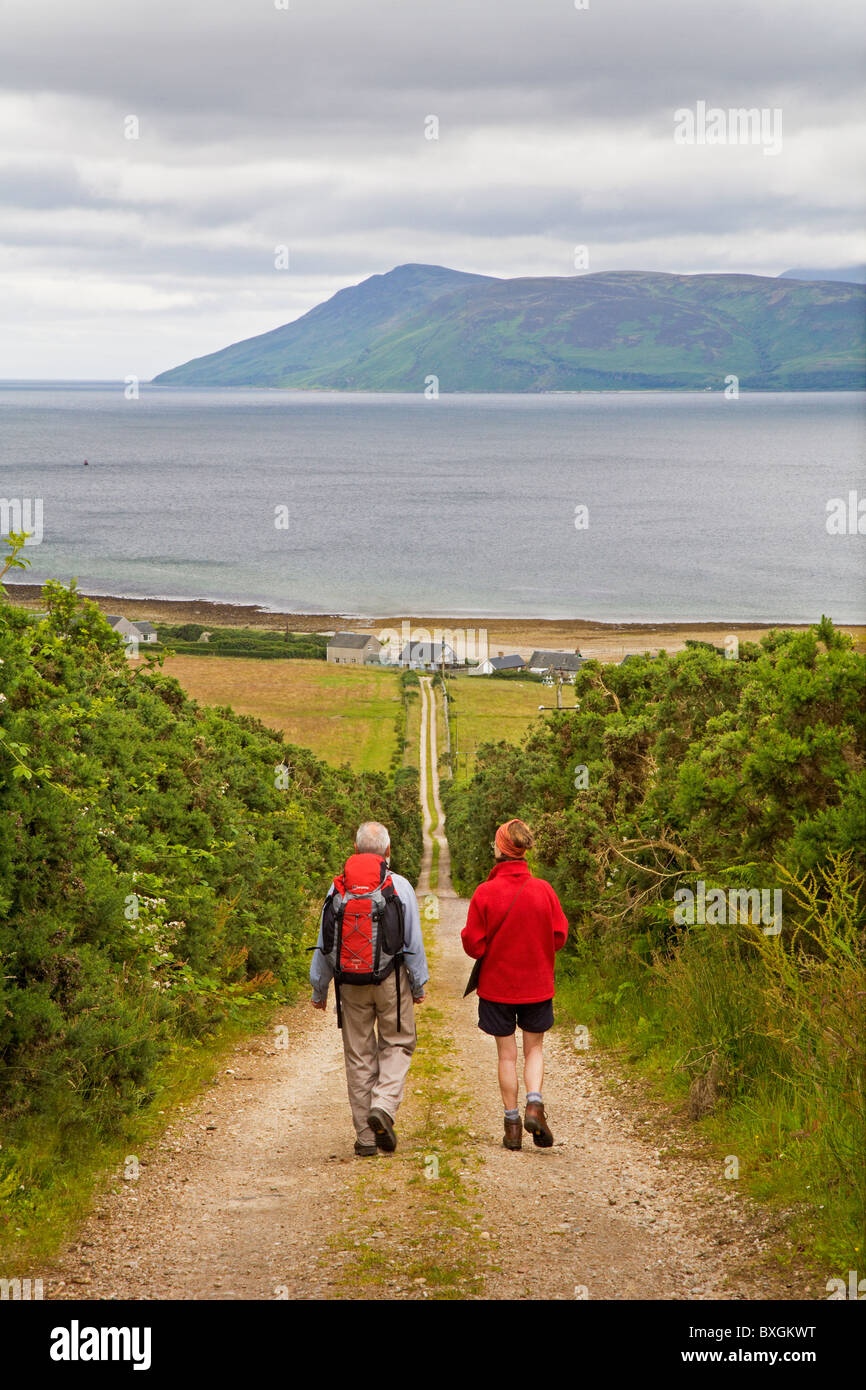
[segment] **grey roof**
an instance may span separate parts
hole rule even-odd
[[[515,669],[519,669],[526,665],[525,660],[517,654],[512,654],[488,659],[494,670]]]
[[[573,671],[579,670],[585,660],[578,653],[544,650],[537,650],[532,653],[528,663],[530,668],[559,669]]]
[[[420,641],[404,644],[400,657],[401,665],[413,661],[436,664],[442,661],[443,643]],[[444,644],[445,660],[454,659],[455,655],[452,648],[448,644]]]
[[[328,647],[340,647],[350,649],[363,649],[369,642],[378,640],[371,634],[346,633],[337,633],[329,640]]]
[[[128,622],[129,626],[137,629],[141,634],[156,633],[157,629],[147,620],[138,621],[125,619],[124,615],[118,615],[105,615],[105,619],[112,628],[122,622]]]

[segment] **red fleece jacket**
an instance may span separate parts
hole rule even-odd
[[[516,1004],[544,1001],[554,996],[554,955],[566,942],[568,924],[554,889],[544,880],[532,876],[525,860],[503,860],[497,862],[484,883],[477,888],[470,903],[466,924],[461,935],[464,950],[472,958],[485,956],[477,992],[480,998],[497,1002]],[[522,891],[512,910],[504,917],[519,887]],[[491,930],[494,934],[488,950],[487,942]]]

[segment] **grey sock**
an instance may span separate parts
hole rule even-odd
[[[505,1109],[504,1114],[505,1119],[513,1121],[519,1119],[519,1109],[515,1108],[516,1109]]]
[[[542,1103],[542,1093],[534,1091],[527,1093],[527,1102],[533,1102]]]

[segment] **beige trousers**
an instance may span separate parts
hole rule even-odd
[[[358,1140],[366,1144],[375,1143],[375,1136],[367,1121],[372,1107],[382,1108],[393,1119],[402,1100],[406,1078],[416,1044],[416,1034],[413,999],[405,967],[400,966],[401,1003],[401,1031],[397,1032],[397,999],[394,971],[380,985],[345,985],[341,987],[342,1031],[348,1092],[353,1122]]]

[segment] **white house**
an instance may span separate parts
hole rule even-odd
[[[478,674],[489,675],[501,671],[520,670],[525,668],[526,660],[517,654],[508,654],[486,659],[478,664],[471,674]]]
[[[446,643],[427,641],[416,641],[404,644],[400,655],[399,664],[410,669],[441,669],[442,665],[452,667],[463,664],[458,659],[452,647]]]
[[[106,620],[114,632],[123,637],[141,643],[152,643],[158,640],[157,630],[150,622],[143,620],[134,623],[120,615],[106,615]]]

